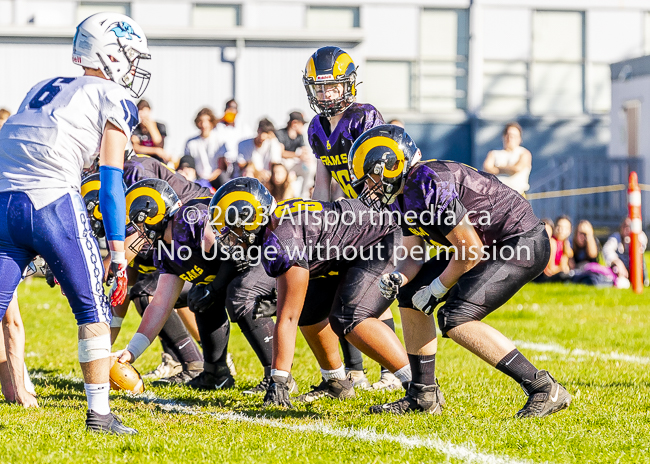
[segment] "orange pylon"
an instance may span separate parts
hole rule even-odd
[[[643,251],[639,241],[639,235],[642,231],[641,204],[641,192],[638,183],[637,172],[631,171],[629,177],[628,200],[629,217],[631,221],[631,229],[629,250],[630,262],[630,271],[629,273],[631,286],[634,292],[638,294],[642,293],[643,289]]]

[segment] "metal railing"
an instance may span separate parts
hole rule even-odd
[[[627,214],[627,185],[629,173],[634,170],[638,173],[640,183],[645,183],[644,160],[640,158],[620,157],[572,157],[561,160],[552,160],[548,166],[532,175],[530,182],[531,188],[527,194],[536,213],[540,218],[547,217],[553,219],[562,214],[570,216],[574,223],[586,218],[597,228],[617,229],[621,221]],[[643,214],[644,228],[650,224],[650,194],[643,192]],[[544,192],[559,192],[552,197],[545,197]],[[591,187],[608,187],[610,188],[592,190]]]

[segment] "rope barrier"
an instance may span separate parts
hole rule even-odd
[[[555,191],[526,194],[526,199],[530,201],[531,200],[560,197],[598,193],[618,191],[626,190],[626,185],[622,184],[616,184],[616,185],[593,187],[570,189],[561,190]],[[641,190],[650,190],[650,185],[644,184],[642,184]]]

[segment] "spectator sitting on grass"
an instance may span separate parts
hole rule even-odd
[[[271,194],[277,202],[295,197],[290,176],[288,171],[284,165],[280,163],[273,163],[271,166],[271,176],[266,186]]]
[[[180,160],[176,172],[186,178],[188,181],[197,183],[203,187],[207,188],[215,192],[215,190],[207,179],[201,179],[197,177],[197,172],[195,168],[195,161],[193,157],[188,155],[184,155]]]
[[[606,265],[611,268],[618,277],[617,282],[617,287],[621,288],[625,288],[625,284],[619,284],[618,281],[624,282],[627,281],[627,287],[629,287],[629,282],[630,248],[631,220],[627,218],[622,221],[619,231],[610,236],[603,246],[603,255]],[[642,254],[647,246],[648,239],[645,233],[641,231],[639,235],[639,243],[642,249]],[[644,263],[644,284],[646,284],[647,278],[647,272]]]
[[[167,164],[172,158],[170,154],[164,150],[164,140],[167,135],[166,126],[163,124],[155,121],[152,117],[150,104],[145,100],[140,100],[137,105],[139,114],[140,122],[134,130],[131,139],[134,151],[137,154],[149,155]]]
[[[221,174],[218,168],[218,157],[217,153],[220,148],[225,142],[223,138],[214,130],[218,120],[210,108],[202,108],[198,113],[194,121],[196,127],[200,130],[200,134],[188,140],[186,143],[184,155],[193,157],[195,163],[197,176],[203,179],[212,180]]]
[[[264,118],[259,122],[257,134],[255,138],[244,140],[239,143],[238,169],[234,171],[233,177],[237,177],[241,176],[241,170],[247,163],[252,162],[258,172],[265,172],[264,181],[268,181],[270,174],[270,168],[272,163],[280,163],[282,159],[282,145],[277,139],[275,135],[275,129],[272,123],[268,119]]]
[[[597,263],[600,261],[601,249],[600,243],[594,235],[593,227],[588,220],[581,220],[576,227],[572,245],[573,257],[570,263],[572,269],[581,269],[588,263]]]
[[[570,279],[570,274],[569,259],[574,256],[568,239],[571,234],[571,220],[566,216],[560,216],[556,221],[554,225],[550,219],[543,220],[550,237],[550,259],[543,273],[534,280],[536,283],[556,282],[565,281]]]

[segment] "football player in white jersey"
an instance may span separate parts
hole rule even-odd
[[[109,409],[110,329],[111,309],[103,288],[104,273],[99,247],[92,234],[83,201],[79,193],[82,169],[90,167],[99,155],[101,183],[101,210],[112,259],[110,272],[116,277],[110,296],[110,305],[123,302],[126,291],[124,240],[126,211],[122,182],[124,151],[127,141],[138,122],[138,114],[134,99],[140,97],[146,88],[151,75],[139,67],[140,60],[150,58],[146,37],[140,27],[129,17],[112,13],[98,13],[79,23],[73,42],[72,62],[83,67],[85,75],[78,77],[58,77],[39,83],[31,89],[14,115],[10,117],[0,131],[0,294],[0,318],[4,315],[24,268],[38,253],[46,260],[69,301],[78,325],[78,351],[88,403],[86,426],[91,431],[121,434],[136,434],[135,430],[125,426]]]

